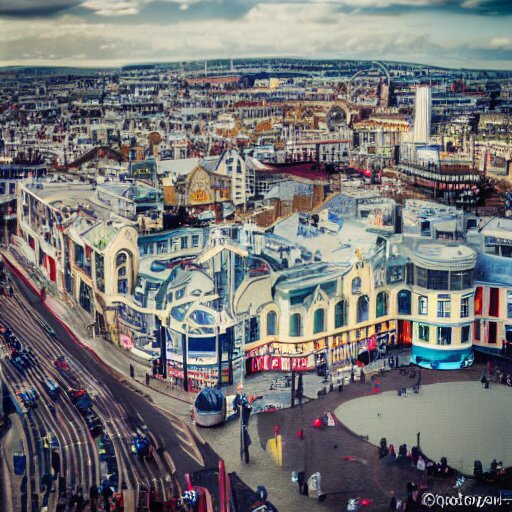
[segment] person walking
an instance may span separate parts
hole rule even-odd
[[[14,292],[12,284],[9,284],[8,289],[8,293],[10,298],[13,298]]]
[[[361,369],[360,376],[360,381],[361,383],[365,383],[365,373],[363,369]]]
[[[418,471],[420,485],[424,482],[424,477],[426,469],[426,463],[422,455],[421,457],[421,454],[418,458],[417,462],[416,467]]]
[[[389,511],[391,512],[395,512],[397,509],[397,501],[394,490],[391,492],[391,496],[389,504]]]

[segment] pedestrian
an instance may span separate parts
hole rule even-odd
[[[150,374],[147,372],[146,371],[145,380],[146,386],[149,386],[150,384]]]
[[[361,383],[365,383],[365,373],[363,369],[361,369],[360,376],[360,381]],[[373,379],[373,376],[372,377]]]
[[[389,504],[389,511],[391,512],[395,512],[397,509],[397,499],[396,499],[394,491],[392,491],[391,494],[391,496]]]
[[[421,454],[418,458],[417,462],[416,467],[418,471],[419,479],[420,484],[424,482],[424,477],[426,469],[426,463],[422,455],[421,457]]]
[[[10,299],[11,298],[13,298],[14,291],[12,285],[13,284],[9,284],[8,291]]]

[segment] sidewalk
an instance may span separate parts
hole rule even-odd
[[[44,305],[78,343],[83,347],[95,353],[102,361],[132,384],[140,391],[150,396],[152,402],[157,406],[179,415],[188,417],[190,406],[193,402],[194,396],[180,389],[172,388],[169,384],[151,376],[149,386],[145,385],[147,372],[151,375],[152,369],[149,361],[145,361],[99,336],[91,336],[88,331],[90,330],[86,322],[86,318],[77,305],[73,304],[70,299],[62,300],[47,292]],[[35,292],[39,294],[40,287],[39,283],[35,283],[27,271],[18,262],[15,257],[10,251],[3,249],[1,253],[3,259],[26,284]],[[134,371],[134,378],[130,378],[130,365]]]

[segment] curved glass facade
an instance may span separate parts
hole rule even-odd
[[[473,351],[471,346],[460,350],[441,350],[413,345],[410,362],[424,368],[443,370],[452,370],[462,368],[469,366],[473,363],[474,359]]]

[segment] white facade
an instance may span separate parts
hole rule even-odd
[[[424,143],[428,143],[430,138],[432,103],[431,88],[428,86],[421,86],[416,89],[415,102],[414,128],[413,132],[414,142]]]

